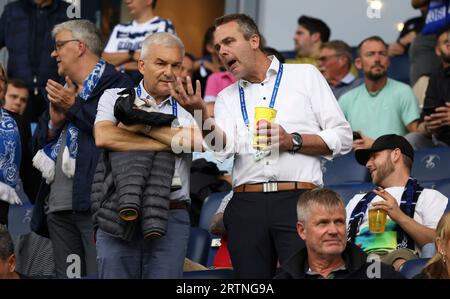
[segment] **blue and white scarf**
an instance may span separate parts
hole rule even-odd
[[[16,122],[12,116],[8,112],[1,108],[0,109],[0,200],[6,201],[11,203],[15,203],[18,197],[15,191],[15,189],[19,179],[19,172],[21,161],[21,146],[20,133]]]
[[[43,149],[39,150],[33,159],[33,165],[42,172],[42,174],[48,185],[54,181],[56,161],[59,152],[64,132],[63,130],[57,140],[46,145]],[[79,130],[73,123],[69,122],[66,129],[66,142],[62,159],[62,171],[68,178],[72,178],[74,176],[75,172],[76,159],[78,150],[78,136]],[[101,58],[93,70],[83,84],[83,88],[79,95],[83,99],[86,101],[89,97],[99,81],[105,69],[105,61]]]

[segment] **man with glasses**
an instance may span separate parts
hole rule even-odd
[[[363,40],[358,47],[358,54],[355,60],[355,66],[364,72],[364,83],[343,95],[339,101],[341,108],[354,131],[359,131],[359,138],[353,141],[353,149],[364,148],[369,148],[372,144],[374,139],[387,134],[395,134],[403,136],[409,132],[413,132],[417,130],[418,119],[421,117],[417,100],[411,88],[407,85],[398,81],[388,78],[387,73],[389,61],[387,46],[383,39],[377,36],[373,36]]]
[[[49,56],[53,49],[53,41],[51,35],[52,28],[57,24],[68,20],[67,11],[69,4],[61,0],[18,0],[7,4],[0,18],[0,50],[4,47],[8,50],[9,55],[7,68],[9,77],[19,79],[25,82],[29,90],[30,97],[28,105],[24,115],[31,122],[37,122],[40,114],[46,109],[47,105],[44,88],[48,79],[59,80],[56,70],[56,62]]]
[[[64,86],[49,78],[45,89],[48,93],[49,109],[41,117],[34,138],[35,150],[39,149],[32,161],[34,166],[40,170],[45,181],[42,181],[40,191],[37,197],[33,214],[32,229],[38,233],[45,234],[45,230],[43,225],[47,224],[50,238],[53,244],[56,272],[59,277],[66,277],[70,269],[74,269],[75,278],[79,272],[82,276],[96,276],[96,254],[93,233],[90,194],[91,185],[100,152],[96,147],[93,135],[93,126],[99,99],[106,89],[118,87],[132,87],[133,83],[129,77],[115,70],[114,66],[106,63],[100,57],[102,49],[100,34],[92,23],[86,20],[71,20],[55,26],[52,32],[55,42],[55,48],[50,56],[56,60],[58,74],[64,78],[66,82]],[[82,263],[77,265],[77,259]]]
[[[358,86],[363,82],[361,78],[357,78],[351,73],[352,63],[352,59],[351,48],[344,42],[340,40],[333,40],[322,45],[318,62],[318,68],[324,76],[329,84],[337,100],[346,92]]]

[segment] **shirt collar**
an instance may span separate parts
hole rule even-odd
[[[353,75],[349,72],[341,81],[341,83],[343,83],[347,85],[354,81],[355,80],[355,76]]]
[[[278,72],[280,63],[278,59],[273,55],[267,57],[271,60],[271,63],[267,71],[266,72],[266,76],[263,82],[265,82],[271,78],[272,76],[276,76]],[[243,88],[252,83],[244,79],[240,79],[238,82],[239,86]]]
[[[141,92],[141,98],[153,99],[153,97],[149,94],[148,93],[144,87],[143,79],[142,79],[139,84]],[[168,105],[172,106],[171,96],[169,96],[161,102],[158,106],[160,108],[167,104],[170,104]],[[137,97],[137,94],[136,95]]]

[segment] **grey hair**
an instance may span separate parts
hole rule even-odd
[[[62,31],[70,31],[74,39],[77,39],[81,41],[86,44],[87,48],[97,56],[101,56],[103,49],[103,44],[100,32],[98,30],[92,22],[88,20],[79,19],[77,20],[72,20],[68,21],[55,25],[52,31],[52,36],[55,40],[55,36]]]
[[[185,53],[185,48],[183,43],[180,38],[175,35],[171,33],[165,32],[159,32],[150,35],[145,38],[142,44],[141,50],[141,54],[140,59],[142,60],[146,59],[149,53],[149,50],[152,45],[162,45],[168,47],[174,47],[179,48],[182,52],[182,57]]]
[[[328,189],[314,189],[306,192],[301,195],[297,203],[297,215],[298,221],[303,223],[307,222],[310,215],[310,210],[313,205],[323,207],[327,210],[335,209],[336,208],[341,207],[345,210],[344,203],[340,195],[336,192],[332,190]]]

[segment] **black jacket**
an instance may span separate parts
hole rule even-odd
[[[354,244],[347,242],[346,248],[342,254],[342,256],[345,262],[345,266],[346,270],[339,270],[334,273],[336,279],[369,279],[368,274],[373,273],[373,270],[368,269],[372,264],[367,261],[367,254]],[[306,271],[309,269],[307,262],[307,252],[306,248],[304,248],[287,260],[281,267],[274,279],[303,279],[320,278],[317,276],[306,275]],[[400,279],[404,277],[400,273],[396,271],[390,266],[380,263],[381,269],[380,268],[381,278],[386,279]]]

